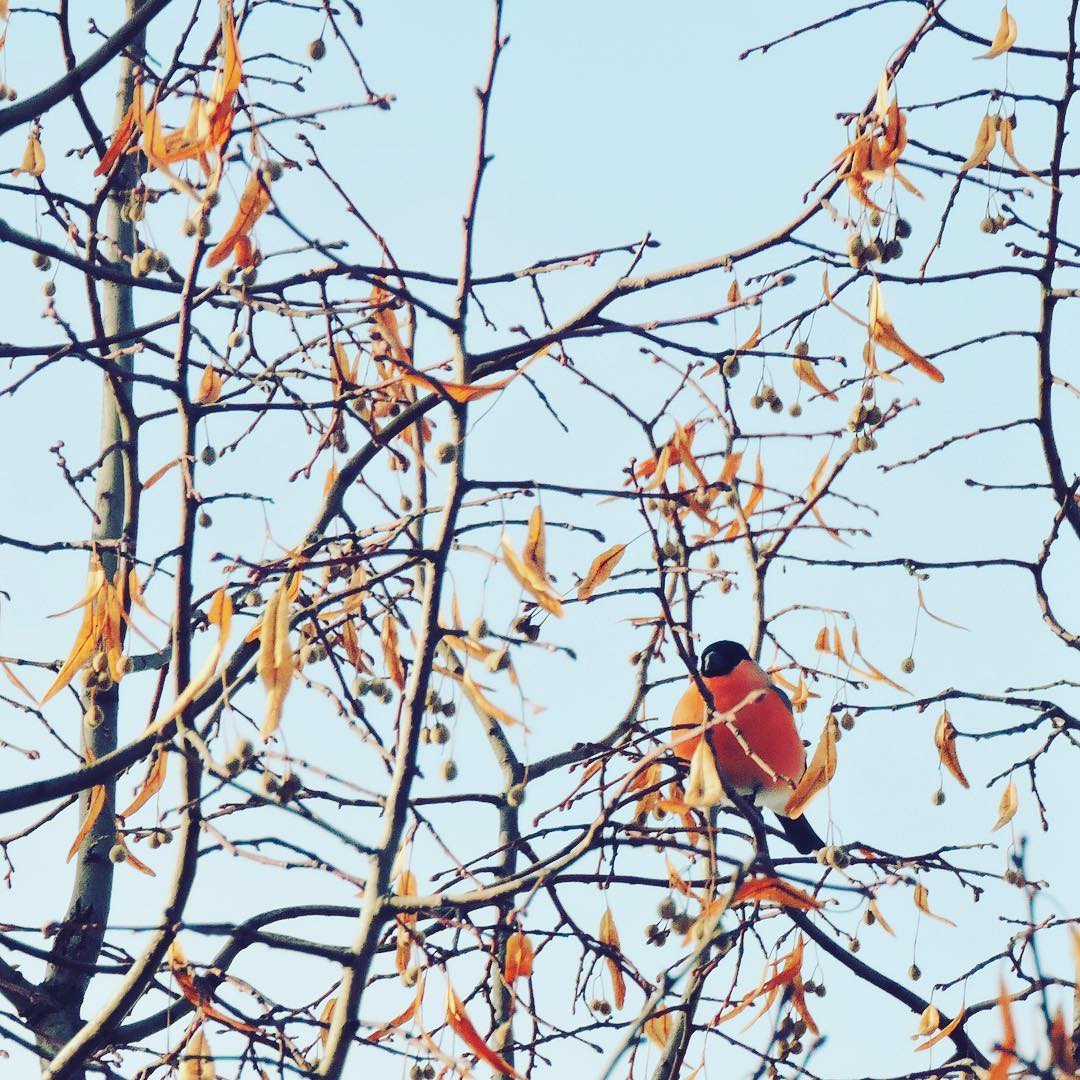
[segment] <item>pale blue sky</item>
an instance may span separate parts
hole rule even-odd
[[[649,231],[663,246],[646,254],[646,270],[714,255],[768,233],[800,210],[802,195],[846,142],[835,113],[860,108],[922,7],[899,3],[740,63],[741,50],[835,9],[834,3],[510,3],[504,21],[513,41],[502,59],[491,122],[492,153],[477,234],[476,269],[480,274],[524,266],[539,258],[635,241]],[[358,43],[369,83],[397,98],[390,112],[368,109],[336,115],[314,139],[327,164],[407,266],[454,273],[474,144],[476,85],[486,64],[490,5],[368,2]],[[856,460],[841,491],[878,509],[879,517],[833,505],[829,521],[873,529],[844,557],[1033,557],[1050,522],[1044,493],[977,493],[964,478],[1016,483],[1042,479],[1034,437],[1026,429],[955,447],[933,469],[877,470],[957,432],[1031,414],[1033,345],[1015,337],[945,357],[942,388],[908,371],[895,396],[923,402],[886,432],[879,453]],[[1007,832],[989,835],[1000,791],[981,784],[1039,742],[960,743],[973,790],[965,794],[947,777],[945,808],[929,805],[938,781],[933,707],[925,713],[870,714],[842,741],[837,781],[809,814],[822,830],[830,813],[836,836],[915,855],[944,843],[1008,842]],[[931,609],[972,629],[966,634],[922,620],[914,674],[902,680],[918,696],[952,687],[989,692],[1076,675],[1075,659],[1043,629],[1026,576],[1006,570],[936,573],[923,586]],[[59,437],[74,468],[95,454],[97,378],[69,360],[11,399],[0,399],[1,531],[43,540],[83,536],[86,525],[46,450]],[[547,476],[615,487],[630,456],[645,448],[562,368],[541,362],[532,372],[572,431],[565,436],[520,385],[477,416],[471,460],[478,476]],[[544,635],[579,649],[578,663],[549,655],[520,662],[528,697],[547,706],[516,745],[531,760],[609,729],[630,691],[626,656],[642,642],[621,620],[644,612],[630,600],[580,610]],[[978,907],[944,876],[929,878],[932,906],[960,923],[958,930],[922,921],[917,942],[909,889],[885,890],[880,901],[899,938],[864,929],[862,956],[902,981],[914,954],[924,972],[920,994],[1005,943],[999,916],[1024,917],[1024,894],[997,885]],[[886,1075],[930,1066],[910,1049],[916,1019],[874,990],[858,986],[826,957],[821,966],[831,994],[813,1006],[828,1041],[809,1066],[821,1076]],[[795,602],[850,610],[869,659],[895,677],[910,645],[915,587],[902,570],[805,572],[794,566],[770,579],[770,610]],[[997,328],[1032,328],[1038,293],[1029,281],[1002,276],[941,288],[885,288],[901,333],[924,353]],[[0,653],[54,658],[75,628],[43,619],[78,595],[85,562],[77,554],[48,561],[0,547],[0,586],[12,595],[0,614]],[[283,484],[312,441],[286,424],[199,476],[202,493],[258,484],[278,499],[266,513],[277,542],[295,543],[319,498],[324,470],[307,483]],[[1080,810],[1069,752],[1060,747],[1040,773],[1058,840],[1044,840],[1024,779],[1014,835],[1032,836],[1033,871],[1053,884],[1038,913],[1075,912],[1078,884],[1061,835]],[[44,831],[33,851],[16,847],[16,889],[0,899],[0,918],[31,926],[61,913],[69,884],[60,862],[76,826],[70,809]],[[195,896],[193,917],[222,920],[234,914],[224,895],[256,910],[265,897],[350,903],[354,889],[314,876],[270,874],[219,859],[213,889]],[[901,105],[1002,85],[1006,62],[974,62],[975,47],[933,34],[898,82]],[[346,258],[375,260],[372,247],[313,174],[288,173],[274,192],[284,211],[321,240],[349,240]],[[580,365],[647,409],[668,389],[630,340],[573,346]],[[19,342],[59,341],[57,328],[39,319],[41,282],[22,253],[2,251],[5,302],[0,339]],[[978,232],[986,201],[970,183],[961,192],[932,273],[997,259],[1003,239]],[[15,18],[3,77],[25,96],[42,84],[58,54],[45,19]],[[640,319],[720,307],[730,279],[716,273],[624,304],[617,314]],[[199,551],[269,555],[260,507],[221,503]],[[299,61],[317,20],[261,7],[243,36],[247,56],[270,50]],[[72,109],[52,110],[43,131],[51,183],[84,196],[92,164],[62,155],[80,137]],[[985,104],[978,99],[947,110],[913,112],[908,134],[967,155]],[[12,783],[68,766],[29,719],[4,708],[0,737],[43,750],[41,763],[0,755],[0,775]],[[610,896],[629,954],[650,977],[677,954],[645,949],[640,931],[659,896],[637,890]],[[356,98],[345,59],[332,47],[299,94],[273,98],[289,112]],[[897,273],[915,275],[949,188],[909,167],[927,202],[901,201],[916,230]],[[620,257],[543,283],[554,316],[574,311],[623,267]],[[799,491],[826,444],[765,445],[768,480]],[[612,543],[642,532],[630,508],[593,508],[545,497],[546,514],[600,525]],[[696,619],[706,637],[743,637],[748,609],[739,590],[702,599]],[[313,995],[326,985],[326,972],[260,957],[244,977]],[[564,1012],[577,957],[569,947],[543,965],[536,987],[542,1011]],[[814,320],[814,348],[858,361],[862,332],[833,311]],[[1080,620],[1074,577],[1076,545],[1063,540],[1048,575],[1063,622]],[[1022,44],[1060,43],[1059,5],[1017,0]],[[336,739],[314,709],[287,717],[291,751],[324,756]],[[491,784],[477,729],[462,715],[455,740],[463,786]],[[175,481],[148,494],[144,538],[156,551],[171,544]],[[1044,166],[1048,110],[1022,103],[1016,149],[1030,166]],[[162,886],[126,873],[114,913],[119,922],[145,922]],[[1043,62],[1011,57],[1007,73],[1017,92],[1055,92],[1060,73]],[[491,295],[489,311],[499,324],[539,325],[526,286]],[[594,541],[555,535],[550,546],[563,584],[597,552]],[[182,267],[189,248],[174,230],[183,210],[164,204],[151,217],[154,239]],[[820,271],[809,267],[794,288],[767,303],[766,321],[814,303]],[[737,323],[689,330],[682,338],[719,350],[745,338],[753,324],[747,313]],[[994,29],[998,4],[950,0],[949,19],[986,35]],[[705,1076],[747,1074],[752,1059],[711,1039]],[[953,706],[961,730],[985,730],[1021,718],[997,709]],[[810,661],[819,616],[781,624],[786,644]],[[64,315],[84,327],[77,279],[61,271],[57,293]],[[530,794],[530,814],[558,801],[574,780],[558,773]],[[837,425],[853,404],[806,406],[805,431]],[[467,619],[481,610],[481,567],[456,578]],[[552,1050],[554,1063],[588,1076],[597,1058],[575,1045]],[[0,190],[0,217],[33,232],[27,201]],[[386,990],[364,1001],[365,1020],[392,1016],[405,992]],[[108,127],[111,69],[88,88],[93,113]],[[58,699],[47,713],[67,739],[77,739],[74,706]],[[485,595],[506,621],[516,594],[497,576]],[[831,692],[824,685],[804,718],[807,737],[816,738]],[[669,685],[648,698],[648,715],[665,721],[679,691]],[[168,14],[153,25],[150,52],[162,57],[176,24]],[[443,357],[447,345],[429,325],[417,348],[426,363]],[[173,455],[166,433],[144,455],[144,476]],[[964,853],[962,863],[1000,874],[1003,853]],[[17,163],[25,132],[0,138],[0,164]],[[279,153],[307,156],[282,126],[267,132]],[[817,223],[811,239],[834,249],[843,241],[837,225]],[[294,242],[269,220],[259,227],[264,249]],[[454,822],[462,848],[475,852],[464,833],[491,825],[481,816]],[[834,556],[842,550],[825,539],[800,542],[800,553]],[[781,360],[771,376],[786,398],[795,392],[789,366]],[[620,864],[658,874],[661,857],[650,851]],[[752,413],[746,429],[772,431],[791,421]],[[314,936],[348,942],[351,926],[308,928]],[[997,970],[972,983],[970,1001],[990,996]],[[1070,977],[1063,934],[1049,966]],[[1040,190],[1021,212],[1037,221],[1046,199]],[[1075,318],[1061,308],[1060,340],[1075,334]],[[593,892],[577,886],[583,911],[603,904]],[[752,987],[760,961],[750,958],[739,989]],[[232,425],[214,421],[208,437],[223,444]],[[961,1003],[956,988],[936,1000],[950,1013]],[[203,583],[216,586],[220,568],[202,561]],[[1032,1037],[1038,1016],[1026,1010],[1020,1039]],[[371,1065],[375,1052],[358,1053],[349,1076]],[[474,349],[507,340],[475,330]],[[995,1027],[981,1022],[973,1030],[989,1048]],[[257,70],[280,77],[290,69],[270,60]],[[192,939],[189,954],[208,956],[214,945]],[[873,690],[860,703],[894,700],[893,692]],[[1066,199],[1065,234],[1077,223]],[[151,600],[167,613],[164,589]],[[862,285],[846,301],[858,310]]]

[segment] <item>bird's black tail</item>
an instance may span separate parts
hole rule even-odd
[[[786,838],[799,852],[805,855],[810,855],[825,845],[805,817],[792,818],[777,814],[778,819]]]

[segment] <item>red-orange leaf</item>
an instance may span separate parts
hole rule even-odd
[[[823,907],[823,903],[802,890],[777,877],[766,876],[748,879],[739,886],[731,900],[732,905],[752,902],[773,904],[805,911],[817,910]]]
[[[960,764],[955,744],[956,730],[951,721],[949,713],[946,709],[939,718],[935,731],[935,744],[938,748],[941,762],[964,788],[969,788],[970,786]]]
[[[109,146],[95,170],[93,176],[101,176],[107,174],[126,149],[136,129],[135,106],[131,105],[125,113],[114,134]]]
[[[89,834],[101,812],[105,802],[106,792],[104,785],[94,785],[91,790],[84,819],[68,852],[66,858],[67,863],[75,856],[83,842]],[[87,747],[87,764],[93,763],[93,755]]]
[[[505,1074],[517,1080],[521,1080],[520,1075],[497,1053],[484,1042],[470,1020],[461,1001],[449,983],[447,987],[446,1014],[446,1022],[468,1047],[470,1051],[497,1073]]]
[[[512,984],[519,978],[523,977],[527,978],[533,975],[535,953],[531,943],[523,931],[518,930],[507,939],[506,958],[504,977],[507,983]]]
[[[261,170],[257,168],[252,170],[241,197],[236,214],[226,233],[207,257],[207,267],[214,267],[230,256],[241,237],[245,236],[251,231],[259,217],[269,208],[271,201],[269,188]]]

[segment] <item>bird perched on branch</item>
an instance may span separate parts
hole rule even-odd
[[[692,683],[676,706],[672,723],[677,755],[691,761],[701,736],[679,739],[680,729],[699,728],[709,719],[709,712],[726,713],[738,709],[731,722],[715,724],[708,732],[717,768],[724,780],[738,792],[776,813],[786,838],[803,854],[811,854],[825,845],[803,816],[788,817],[784,811],[794,788],[806,766],[806,749],[795,725],[792,708],[786,695],[771,682],[768,675],[751,657],[743,645],[727,640],[711,643],[701,655],[700,675],[712,698],[708,711],[696,684]],[[737,708],[757,692],[760,696]]]

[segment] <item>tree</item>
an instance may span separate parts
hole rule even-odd
[[[486,18],[470,153],[408,169],[410,99],[382,87],[400,79],[423,103],[422,129],[435,145],[442,88],[381,60],[409,37],[406,17],[339,4],[129,1],[111,29],[75,30],[70,7],[6,10],[5,55],[35,86],[0,110],[0,136],[22,164],[2,190],[12,336],[0,402],[11,437],[5,535],[3,852],[11,918],[0,938],[0,1036],[22,1073],[48,1076],[354,1075],[356,1069],[540,1076],[552,1068],[669,1080],[704,1070],[757,1075],[1074,1075],[1078,1050],[1068,747],[1076,745],[1076,603],[1068,568],[1080,533],[1066,321],[1078,248],[1067,238],[1068,114],[1075,90],[1077,0],[997,13],[950,3],[868,3],[841,9],[743,52],[770,81],[781,48],[808,74],[842,57],[830,145],[803,144],[797,116],[823,113],[813,93],[718,117],[728,176],[756,214],[752,186],[796,178],[757,239],[710,244],[746,226],[730,208],[702,207],[700,237],[634,239],[587,236],[499,266],[505,230],[530,227],[521,192],[499,188],[494,156],[526,142],[500,92],[517,55],[549,58],[508,31],[533,16],[496,0]],[[701,735],[689,774],[669,718],[715,637],[739,637],[789,694],[813,758],[795,793],[827,844],[804,857],[720,775]],[[435,235],[397,240],[369,204],[403,208],[416,184],[465,195],[450,273]],[[479,10],[425,13],[473,60]],[[638,48],[687,36],[658,13],[630,13]],[[351,81],[355,101],[298,108],[298,93]],[[44,331],[22,313],[44,281]],[[116,78],[115,116],[104,124],[104,80]],[[701,720],[737,730],[742,706]],[[84,402],[104,403],[96,445]],[[567,34],[553,9],[539,33]]]

